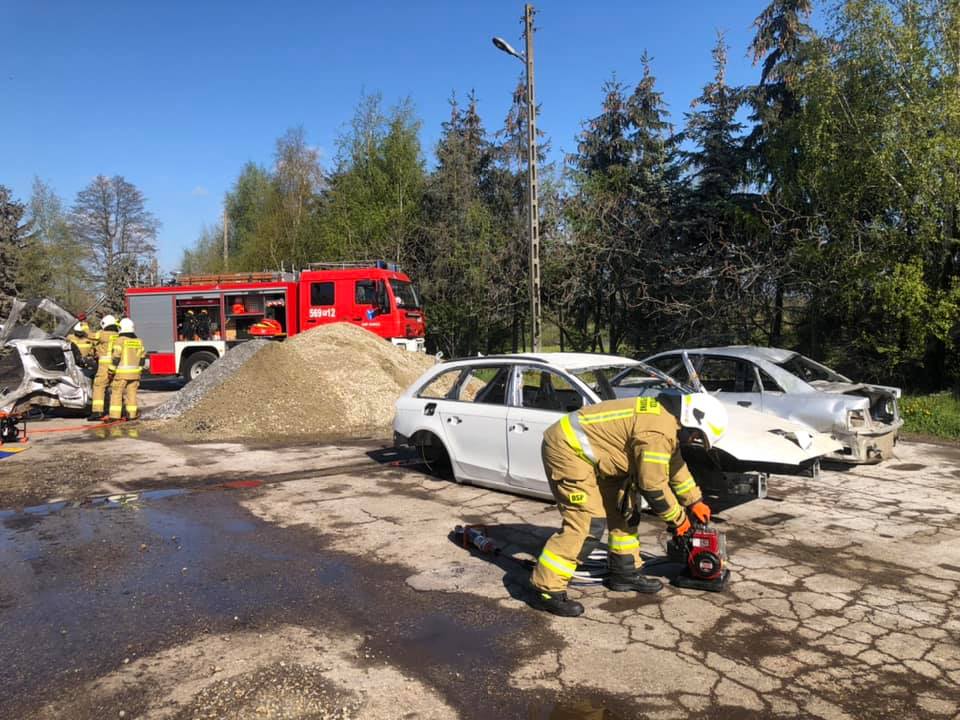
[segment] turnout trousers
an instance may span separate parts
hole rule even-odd
[[[606,517],[609,534],[608,545],[608,561],[612,576],[632,576],[640,570],[642,563],[636,526],[630,527],[618,508],[623,485],[623,480],[598,477],[592,464],[575,453],[555,427],[545,433],[542,449],[542,457],[551,491],[557,501],[562,517],[562,528],[548,540],[541,553],[531,578],[532,585],[541,591],[554,593],[564,591],[577,566],[577,559],[590,532],[591,520],[600,517]]]
[[[121,419],[124,406],[126,407],[128,419],[133,420],[138,417],[138,399],[137,395],[140,382],[140,376],[127,377],[117,374],[111,385],[111,396],[109,408],[110,419],[117,420]]]
[[[93,381],[92,414],[104,414],[106,391],[111,382],[111,377],[112,373],[109,364],[101,362]]]

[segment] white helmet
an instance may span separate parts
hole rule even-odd
[[[701,431],[707,448],[711,448],[726,432],[728,421],[728,413],[719,400],[704,392],[683,395],[681,403],[680,424],[685,427]]]
[[[76,333],[85,333],[87,329],[86,325],[83,321],[78,321],[73,327],[73,331]]]
[[[119,322],[119,333],[134,333],[135,329],[134,322],[129,318],[124,317]]]
[[[109,314],[103,317],[100,322],[101,329],[105,329],[108,327],[117,323],[117,319],[113,315]]]

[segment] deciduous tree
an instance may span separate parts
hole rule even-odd
[[[103,289],[106,296],[106,307],[116,313],[123,310],[123,295],[126,288],[136,284],[142,276],[147,275],[154,263],[156,234],[160,223],[146,208],[146,201],[141,191],[121,176],[107,177],[99,175],[78,193],[72,211],[71,226],[77,239],[88,251],[95,284]]]

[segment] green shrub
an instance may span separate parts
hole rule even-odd
[[[948,439],[960,439],[960,400],[947,391],[935,394],[919,396],[903,396],[900,401],[900,411],[904,421],[904,432],[921,433]]]

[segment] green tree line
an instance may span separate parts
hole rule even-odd
[[[772,0],[756,19],[750,48],[757,72],[753,85],[732,86],[726,76],[728,45],[720,35],[713,50],[713,74],[673,125],[656,78],[656,59],[641,54],[632,81],[608,80],[599,87],[597,113],[583,121],[575,150],[556,166],[545,166],[549,140],[541,137],[541,224],[544,309],[548,340],[566,350],[593,350],[641,356],[670,347],[741,343],[794,347],[860,379],[927,389],[947,387],[960,379],[957,345],[960,314],[958,215],[960,201],[960,2],[956,0],[843,0],[822,8],[829,22],[820,34],[809,25],[814,0]],[[410,100],[386,109],[379,94],[362,98],[327,167],[298,127],[278,138],[270,165],[246,164],[224,198],[229,252],[224,257],[222,224],[206,228],[181,259],[184,273],[301,268],[314,261],[384,258],[400,262],[420,287],[427,308],[429,346],[450,356],[524,349],[528,341],[524,150],[526,99],[520,82],[507,116],[495,131],[486,129],[475,96],[454,95],[437,144],[425,152],[420,140],[421,124]],[[78,253],[93,253],[97,246],[73,229]],[[8,236],[33,233],[12,220],[0,225]],[[93,269],[89,256],[76,266]]]

